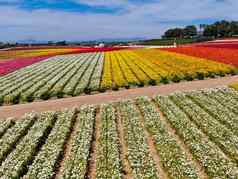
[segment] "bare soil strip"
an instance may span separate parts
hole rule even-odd
[[[120,158],[122,162],[123,170],[122,168],[123,178],[126,179],[131,179],[133,178],[132,171],[130,164],[128,160],[128,148],[124,140],[124,134],[122,122],[120,114],[119,109],[117,109],[117,120],[116,122],[118,134],[120,147]]]
[[[170,177],[169,176],[163,168],[161,161],[161,160],[155,146],[155,142],[152,136],[150,135],[145,126],[145,123],[142,112],[141,111],[138,107],[137,105],[138,112],[139,110],[141,114],[140,120],[141,126],[142,127],[146,137],[149,148],[150,153],[155,163],[157,171],[159,178],[165,179]]]
[[[64,148],[64,152],[61,160],[58,165],[58,169],[57,167],[54,178],[59,179],[61,174],[62,174],[64,168],[65,162],[70,156],[70,153],[72,146],[73,141],[76,136],[76,129],[79,128],[80,124],[80,121],[78,117],[78,114],[75,114],[75,118],[72,123],[72,127],[69,137],[68,135],[68,139],[66,139],[66,143]]]
[[[160,110],[158,106],[157,109],[157,110],[160,114],[160,118],[163,123],[167,129],[169,133],[173,136],[177,143],[183,150],[189,159],[196,168],[198,173],[199,178],[206,179],[208,179],[208,177],[204,169],[200,164],[193,156],[189,149],[183,141],[176,133],[176,131],[166,119],[162,112]],[[157,106],[156,103],[155,105]]]
[[[101,116],[100,112],[100,108],[98,108],[97,111],[96,115],[94,131],[93,136],[94,134],[91,148],[90,158],[87,171],[86,176],[86,178],[91,179],[95,179],[96,177],[96,163],[97,153],[97,149],[99,144],[100,128],[100,116]]]
[[[199,81],[195,81],[175,83],[166,85],[156,86],[150,86],[148,87],[117,91],[118,92],[111,92],[101,93],[93,95],[88,95],[69,98],[66,98],[46,101],[23,104],[8,106],[4,106],[0,107],[0,118],[15,117],[20,117],[27,113],[34,111],[36,112],[40,112],[54,110],[52,111],[60,110],[66,108],[71,108],[75,106],[79,106],[85,104],[97,104],[118,101],[127,98],[134,98],[140,96],[147,96],[152,97],[157,94],[164,95],[178,91],[188,91],[201,89],[208,88],[212,88],[219,87],[231,84],[231,83],[238,82],[238,75],[234,76],[230,76],[221,78],[214,79],[210,79]]]

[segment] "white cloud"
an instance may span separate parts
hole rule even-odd
[[[29,11],[10,6],[0,6],[0,41],[28,39],[29,38],[39,40],[59,40],[63,39],[68,40],[89,40],[103,38],[117,38],[140,37],[145,37],[152,38],[159,37],[167,28],[181,25],[181,22],[190,22],[199,19],[223,19],[234,20],[238,19],[238,15],[237,11],[238,5],[238,1],[227,0],[217,3],[216,0],[180,0],[178,4],[176,0],[161,0],[156,2],[137,5],[130,3],[124,6],[126,13],[120,14],[98,14],[90,13],[66,12],[58,10],[49,10],[45,9]],[[112,0],[107,0],[113,3],[115,2]],[[98,1],[98,5],[103,2]]]

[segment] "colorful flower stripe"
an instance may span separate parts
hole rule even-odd
[[[205,76],[213,75],[208,73],[219,74],[221,72],[225,74],[227,73],[231,73],[231,70],[235,70],[235,67],[212,61],[180,54],[177,54],[164,51],[151,49],[152,50],[141,49],[143,50],[135,50],[135,54],[136,53],[142,56],[145,60],[149,60],[154,63],[158,65],[162,68],[167,71],[169,77],[179,76],[181,78],[186,78],[188,74],[191,77],[196,78],[197,73],[201,73]]]
[[[33,64],[44,60],[50,57],[34,57],[32,58],[16,59],[14,60],[2,62],[0,62],[0,76],[3,75],[5,75],[19,69]]]
[[[162,49],[167,51],[179,53],[192,56],[203,58],[220,62],[227,64],[233,65],[237,67],[238,67],[238,50],[227,49],[223,48],[219,48],[201,47],[194,47],[190,46],[188,47],[180,47],[176,48]]]
[[[16,59],[23,59],[24,61],[24,58],[36,57],[47,56],[61,55],[73,52],[77,52],[79,50],[77,49],[39,49],[35,50],[21,50],[5,51],[1,51],[0,54],[0,61],[10,61]]]

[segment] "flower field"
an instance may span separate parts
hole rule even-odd
[[[153,99],[144,97],[96,106],[89,105],[78,108],[55,112],[46,112],[39,114],[27,114],[20,119],[0,119],[0,178],[7,178],[78,178],[176,178],[238,178],[238,149],[237,145],[238,141],[238,92],[231,88],[218,88],[182,93],[176,93],[165,96],[157,96]],[[91,159],[95,159],[94,164]]]
[[[181,54],[183,54],[196,57],[212,60],[223,63],[233,65],[237,67],[238,67],[238,50],[236,49],[221,48],[209,47],[191,46],[187,47],[183,47],[164,49],[165,50],[171,52],[175,52]]]
[[[23,102],[31,102],[35,100],[46,100],[50,98],[60,98],[70,96],[77,96],[83,93],[89,94],[94,91],[104,91],[108,89],[118,90],[120,88],[140,87],[146,85],[154,85],[162,83],[165,84],[171,82],[179,82],[182,80],[186,80],[190,81],[196,79],[200,80],[211,77],[224,76],[230,74],[235,74],[237,69],[232,66],[198,58],[185,56],[157,50],[140,49],[138,50],[124,50],[105,52],[100,52],[66,55],[56,56],[46,59],[38,59],[43,61],[39,62],[18,70],[12,73],[0,77],[0,104],[15,104]],[[4,68],[5,72],[12,68]],[[16,62],[15,67],[19,67]],[[26,60],[26,66],[28,61]]]
[[[17,59],[9,61],[0,61],[0,75],[5,75],[12,72],[24,67],[28,66],[41,61],[46,59],[50,57],[45,56],[47,57],[37,57],[25,58]]]
[[[48,58],[51,57],[58,55],[73,54],[85,53],[94,52],[103,52],[117,50],[124,49],[122,48],[116,47],[96,48],[86,47],[82,48],[78,48],[74,47],[76,48],[62,48],[56,49],[52,48],[48,49],[47,48],[37,49],[32,49],[28,48],[24,50],[23,49],[19,50],[18,49],[5,51],[0,51],[0,76],[3,75],[7,74],[16,70],[35,63]]]

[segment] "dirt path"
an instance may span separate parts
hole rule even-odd
[[[109,92],[92,95],[69,98],[59,99],[40,102],[35,102],[31,103],[0,107],[0,119],[10,117],[20,117],[26,113],[34,111],[39,112],[53,110],[58,110],[66,108],[71,108],[75,106],[79,106],[83,104],[97,104],[116,101],[127,98],[133,98],[139,96],[147,96],[151,97],[157,94],[165,95],[177,91],[185,91],[201,89],[206,88],[211,88],[218,87],[230,84],[238,81],[238,76],[232,76],[228,77],[214,79],[211,79],[200,81],[182,82],[174,84],[163,85],[159,86],[152,86],[148,87],[117,91],[118,92]]]

